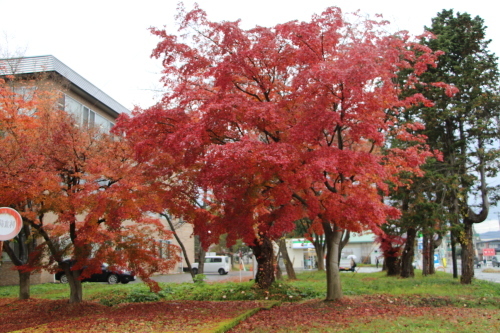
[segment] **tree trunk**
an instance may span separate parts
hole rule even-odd
[[[204,272],[204,268],[205,256],[206,252],[203,248],[203,247],[200,242],[200,246],[198,252],[198,274],[203,274]],[[192,271],[191,274],[194,280],[194,275]]]
[[[83,295],[82,284],[79,278],[80,276],[81,271],[80,270],[76,271],[76,270],[73,271],[69,269],[65,269],[65,273],[68,279],[68,283],[70,288],[70,292],[69,303],[79,303],[83,301]]]
[[[467,221],[464,221],[464,235],[460,238],[460,242],[462,249],[461,255],[462,267],[462,272],[460,280],[461,284],[471,284],[474,276],[474,269],[473,265],[474,261],[473,231],[472,223],[468,223]]]
[[[279,248],[274,262],[275,262],[275,276],[276,280],[281,280],[283,275],[281,270],[279,261],[280,261],[281,252],[281,248]]]
[[[59,263],[59,267],[64,270],[64,272],[68,280],[68,283],[70,288],[70,292],[69,303],[79,303],[83,301],[83,297],[82,284],[79,278],[82,271],[80,270],[71,270],[71,266],[70,262],[64,262]]]
[[[195,275],[192,270],[192,266],[186,249],[182,241],[179,237],[173,224],[172,220],[171,220],[169,215],[167,214],[162,213],[161,216],[165,217],[174,236],[174,237],[181,248],[181,250],[185,259],[189,271],[193,279],[195,278]]]
[[[393,246],[390,239],[382,238],[381,243],[381,248],[383,249],[384,261],[383,266],[383,270],[387,272],[387,276],[396,276],[400,275],[401,268],[400,259],[399,248]]]
[[[69,302],[72,303],[79,303],[83,301],[83,297],[82,284],[80,280],[79,279],[79,274],[76,273],[76,271],[73,271],[73,274],[69,275],[68,278],[68,282],[70,286],[70,295]]]
[[[413,266],[414,256],[414,252],[416,233],[417,233],[415,228],[411,227],[407,231],[407,236],[404,250],[403,250],[401,258],[401,272],[400,276],[403,278],[414,278],[414,270]]]
[[[339,255],[340,244],[342,236],[342,230],[334,224],[333,225],[327,221],[323,221],[322,225],[325,233],[326,249],[326,258],[327,292],[325,301],[335,301],[341,299],[343,296],[340,279],[339,263],[338,259]]]
[[[473,240],[474,242],[473,231],[473,224],[485,221],[488,215],[490,205],[488,197],[488,190],[486,180],[486,162],[484,161],[485,157],[483,154],[478,154],[479,164],[478,170],[480,175],[481,185],[480,184],[481,199],[482,203],[480,212],[476,213],[469,207],[466,215],[463,221],[463,234],[459,239],[462,249],[461,261],[462,265],[462,273],[460,282],[463,284],[471,284],[474,276],[474,260],[475,254]],[[484,141],[480,139],[478,141],[478,146],[479,150],[483,150]]]
[[[271,240],[266,237],[262,237],[255,240],[255,245],[250,246],[252,250],[256,260],[258,264],[256,276],[255,280],[259,287],[263,289],[267,289],[271,287],[272,284],[275,280],[274,269],[274,261],[273,246]]]
[[[342,251],[344,247],[348,244],[350,237],[350,231],[348,230],[343,230],[341,237],[340,244],[339,242],[338,258],[338,262],[340,265]],[[360,260],[362,259],[360,258],[359,258]]]
[[[296,280],[296,275],[293,266],[293,264],[290,259],[286,246],[286,242],[285,238],[283,238],[278,241],[280,251],[283,257],[286,270],[287,274],[289,280]]]
[[[450,233],[450,238],[452,257],[453,277],[454,278],[458,278],[458,269],[456,251],[456,243],[454,233],[452,230]]]
[[[30,298],[30,281],[31,273],[29,272],[24,272],[18,271],[20,287],[19,290],[19,299],[21,300],[25,300]]]
[[[31,229],[29,225],[25,223],[22,228],[20,232],[13,240],[9,240],[1,243],[4,246],[0,246],[0,250],[3,249],[8,255],[10,259],[15,266],[21,266],[27,264],[29,260],[29,256],[34,250],[36,245],[35,241],[27,241],[31,236]],[[19,299],[23,300],[30,298],[30,280],[31,272],[23,273],[20,271],[18,271],[19,281]],[[17,242],[18,248],[17,254],[10,246],[11,241]]]
[[[436,270],[434,258],[436,246],[436,243],[434,237],[436,235],[432,234],[429,240],[429,247],[430,251],[429,256],[429,274],[433,275],[434,273],[435,275]]]
[[[398,256],[388,256],[384,258],[384,262],[386,263],[387,271],[387,276],[396,276],[400,275],[401,270],[400,259]]]
[[[314,241],[313,243],[315,250],[317,258],[317,261],[318,271],[324,271],[325,269],[325,246],[324,237],[323,235],[319,236],[315,235]]]
[[[424,233],[423,238],[422,261],[422,272],[423,276],[428,276],[426,275],[432,274],[430,270],[430,265],[434,262],[430,260],[431,247],[430,246],[429,235]]]

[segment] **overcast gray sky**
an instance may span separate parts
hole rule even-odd
[[[136,105],[143,107],[151,106],[159,95],[156,91],[161,90],[161,86],[158,82],[161,65],[149,57],[158,40],[148,32],[148,27],[166,27],[169,32],[176,33],[175,18],[178,0],[147,0],[137,1],[115,0],[90,0],[82,1],[60,0],[0,0],[1,19],[0,24],[0,55],[20,51],[24,56],[53,55],[130,110]],[[207,12],[209,19],[215,21],[241,19],[243,28],[250,28],[256,25],[269,26],[293,20],[309,20],[314,13],[321,13],[327,6],[338,6],[345,12],[360,11],[371,16],[378,13],[391,22],[394,30],[406,30],[415,35],[422,33],[425,25],[430,26],[432,18],[443,9],[451,9],[483,18],[487,27],[487,38],[492,39],[490,50],[500,56],[500,21],[498,17],[500,2],[493,0],[430,0],[412,1],[390,0],[342,0],[338,1],[316,0],[257,0],[247,1],[225,0],[185,0],[186,9],[191,9],[194,2]],[[498,230],[498,222],[482,224],[479,228],[486,230],[492,227]],[[490,218],[497,220],[498,216],[495,209]]]

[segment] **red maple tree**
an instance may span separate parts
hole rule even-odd
[[[171,258],[159,258],[156,248],[156,242],[161,239],[170,239],[170,233],[157,218],[149,217],[148,212],[156,210],[151,196],[155,194],[147,180],[128,145],[118,137],[103,133],[96,127],[80,127],[73,116],[62,110],[56,109],[61,87],[49,89],[38,80],[34,82],[17,81],[17,86],[34,91],[29,101],[4,84],[1,91],[8,97],[1,99],[2,135],[0,142],[5,149],[0,153],[2,186],[0,193],[3,204],[17,208],[21,214],[28,233],[25,240],[38,245],[31,250],[29,260],[16,267],[24,274],[45,268],[51,270],[64,269],[70,285],[70,302],[81,302],[82,296],[81,279],[99,271],[103,262],[107,262],[111,269],[120,267],[133,269],[151,288],[158,290],[158,285],[149,277],[155,272],[165,272],[172,269],[178,259],[176,247],[170,248]],[[64,259],[73,259],[72,264]]]
[[[414,69],[405,79],[407,85],[419,84],[417,77],[436,61],[437,54],[411,40],[406,33],[389,34],[383,29],[386,22],[357,19],[360,23],[350,23],[337,8],[327,8],[322,14],[313,16],[310,22],[294,21],[268,28],[241,29],[238,22],[210,22],[204,11],[196,7],[190,12],[180,9],[179,37],[161,29],[151,29],[161,40],[152,55],[163,61],[163,81],[168,92],[159,104],[147,110],[136,110],[133,118],[123,117],[121,128],[133,142],[138,155],[153,159],[160,173],[185,177],[184,183],[202,189],[211,196],[208,209],[195,208],[196,198],[186,195],[183,200],[166,202],[166,207],[175,210],[176,214],[190,217],[196,232],[206,243],[225,232],[229,243],[240,237],[252,248],[259,264],[256,282],[265,289],[273,282],[272,241],[295,228],[294,221],[306,217],[320,225],[325,233],[327,246],[327,300],[342,298],[338,268],[338,243],[343,229],[359,232],[377,228],[389,217],[398,217],[398,210],[384,203],[383,198],[390,186],[398,186],[400,172],[420,173],[419,166],[429,154],[422,138],[411,133],[420,125],[397,123],[393,115],[416,103],[431,103],[418,94],[401,100],[397,73],[403,69]],[[387,148],[385,140],[388,133],[396,134],[401,140],[413,142],[405,148]]]

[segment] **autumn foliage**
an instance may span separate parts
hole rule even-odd
[[[158,219],[151,217],[148,213],[155,210],[150,195],[151,189],[128,145],[119,138],[102,132],[96,127],[82,127],[77,118],[59,108],[58,103],[63,86],[40,77],[33,81],[9,77],[8,81],[0,80],[0,143],[3,148],[0,152],[0,194],[2,205],[16,208],[22,215],[24,224],[22,241],[37,245],[29,254],[29,259],[16,267],[23,272],[33,272],[44,268],[53,272],[58,269],[65,270],[71,286],[71,302],[82,301],[82,292],[80,279],[100,270],[102,262],[106,262],[113,268],[129,268],[156,289],[158,284],[148,278],[155,272],[168,272],[178,259],[176,249],[171,246],[169,259],[158,258],[157,241],[170,238],[170,233]],[[77,263],[71,267],[62,261],[70,257]]]
[[[332,253],[338,234],[345,229],[358,232],[369,229],[375,230],[389,218],[399,217],[398,210],[385,204],[382,198],[390,188],[402,185],[398,177],[403,172],[421,174],[419,167],[430,153],[424,143],[425,138],[414,134],[421,126],[415,123],[400,123],[395,116],[411,105],[432,103],[417,93],[401,100],[398,72],[406,70],[403,86],[420,85],[419,76],[435,63],[438,55],[404,33],[389,34],[383,29],[387,22],[380,20],[364,20],[357,16],[346,17],[339,8],[328,8],[308,22],[293,21],[271,27],[240,28],[239,22],[213,22],[197,7],[187,13],[181,6],[179,10],[179,36],[160,29],[150,30],[161,39],[152,55],[162,60],[166,93],[159,104],[147,110],[136,110],[132,117],[124,115],[118,128],[134,146],[136,157],[152,166],[160,179],[181,179],[184,188],[175,190],[176,199],[165,202],[166,207],[194,224],[196,233],[207,246],[221,234],[228,233],[228,243],[240,238],[253,248],[260,266],[257,282],[265,287],[272,283],[272,252],[270,242],[295,228],[294,220],[309,218],[324,231]],[[408,143],[404,148],[390,148],[385,142],[389,133]],[[326,267],[335,270],[332,260]],[[204,208],[198,205],[204,198]]]

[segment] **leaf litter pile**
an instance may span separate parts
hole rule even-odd
[[[0,299],[0,333],[21,330],[25,332],[82,332],[214,332],[222,324],[242,315],[253,309],[265,307],[266,303],[257,301],[227,301],[221,302],[187,301],[171,301],[140,303],[131,303],[110,307],[92,302],[71,305],[65,300],[55,300],[33,299],[22,301],[11,299]],[[479,321],[486,321],[492,333],[500,331],[500,315],[498,310],[489,310],[480,308],[419,306],[408,304],[407,300],[378,295],[344,297],[341,302],[325,302],[317,300],[295,303],[285,303],[258,312],[245,319],[228,332],[321,332],[358,330],[376,332],[396,332],[400,330],[386,330],[388,326],[415,329],[411,322],[417,320],[423,329],[427,325],[444,325],[456,332],[486,332],[476,328],[475,324]],[[424,318],[432,320],[432,324],[426,324]]]

